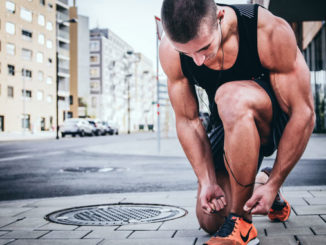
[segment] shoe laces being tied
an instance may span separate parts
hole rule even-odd
[[[226,237],[230,235],[233,231],[236,224],[236,220],[237,216],[230,214],[226,219],[226,220],[219,230],[213,235],[216,237]]]

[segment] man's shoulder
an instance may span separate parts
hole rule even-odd
[[[164,37],[160,43],[159,52],[159,56],[161,65],[164,71],[168,77],[169,79],[174,80],[182,78],[183,76],[182,72],[181,67],[180,55],[179,54],[174,48],[171,44],[167,37]]]

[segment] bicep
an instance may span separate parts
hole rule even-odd
[[[310,82],[310,73],[305,61],[301,53],[298,48],[295,60],[292,69],[283,72],[273,71],[270,73],[272,86],[279,103],[283,111],[290,115],[295,112],[302,112],[308,110],[313,110],[313,101]]]
[[[177,120],[182,118],[192,120],[197,118],[198,116],[198,103],[194,86],[190,84],[186,78],[176,81],[174,81],[168,80],[168,91],[171,103],[173,108],[175,112],[176,118]]]

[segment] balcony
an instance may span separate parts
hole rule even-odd
[[[56,14],[56,19],[58,23],[59,21],[59,23],[63,21],[65,21],[69,19],[69,15],[64,13],[58,12]]]

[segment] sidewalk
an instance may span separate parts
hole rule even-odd
[[[125,193],[88,195],[68,197],[4,201],[0,202],[0,244],[23,245],[27,244],[34,245],[42,244],[57,245],[96,245],[141,245],[146,244],[161,245],[196,245],[201,244],[209,239],[208,235],[200,229],[195,215],[196,191],[175,191],[170,192]],[[326,186],[307,186],[303,187],[284,187],[282,190],[285,197],[292,205],[292,212],[289,220],[283,223],[271,223],[267,217],[255,216],[254,223],[257,228],[261,245],[273,245],[277,244],[284,245],[322,245],[326,244]],[[110,226],[92,226],[62,225],[48,222],[44,216],[54,211],[73,207],[112,203],[141,203],[174,205],[186,209],[188,214],[178,219],[155,223],[148,223],[132,225]],[[157,148],[155,134],[139,134],[131,141],[114,144],[98,146],[86,149],[92,152],[108,152],[118,154],[157,154]],[[321,158],[326,159],[326,135],[312,136],[303,158]],[[161,156],[185,156],[174,134],[168,138],[163,138],[161,142]]]
[[[94,245],[142,245],[146,244],[161,245],[198,245],[208,240],[209,236],[199,228],[195,213],[195,191],[176,192],[134,193],[91,195],[68,197],[0,202],[0,244],[20,245],[24,244],[36,245],[40,244],[55,245]],[[326,186],[318,187],[288,187],[283,189],[284,195],[292,205],[292,212],[289,220],[283,223],[271,223],[267,217],[254,216],[254,221],[262,245],[293,245],[297,244],[308,245],[321,245],[326,244]],[[99,204],[120,203],[148,203],[165,204],[179,206],[187,210],[188,214],[183,217],[165,222],[117,226],[84,226],[62,225],[48,222],[43,217],[47,214],[62,209],[79,206]]]

